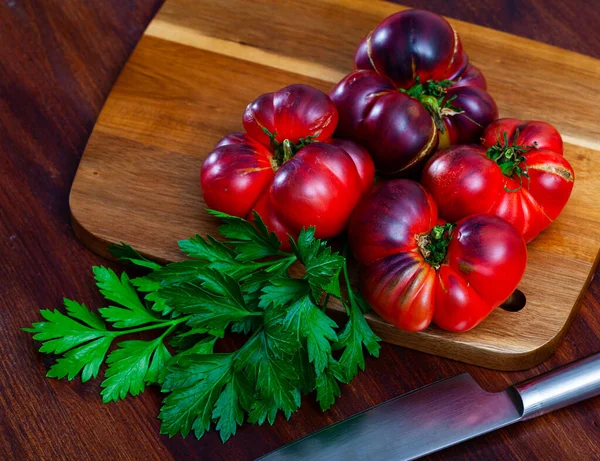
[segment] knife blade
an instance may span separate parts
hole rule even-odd
[[[466,373],[437,382],[393,399],[318,431],[262,457],[264,461],[317,459],[322,460],[338,460],[366,459],[370,461],[389,460],[411,460],[522,420],[529,419],[554,410],[600,394],[600,353],[593,355],[497,393],[491,393],[484,390]]]

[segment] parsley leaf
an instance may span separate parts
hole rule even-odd
[[[230,328],[232,332],[247,335],[256,330],[262,325],[262,318],[259,316],[250,316],[240,320],[232,323]]]
[[[159,372],[170,358],[170,354],[162,342],[162,336],[152,341],[132,340],[119,343],[119,348],[115,350],[109,355],[107,360],[108,368],[105,374],[106,378],[101,385],[102,389],[101,394],[105,403],[125,398],[129,392],[134,397],[144,390],[146,384],[158,382]]]
[[[366,302],[359,294],[355,293],[349,287],[349,300],[345,305],[349,319],[339,336],[339,340],[335,345],[335,349],[343,349],[336,372],[338,379],[345,383],[349,382],[358,374],[358,368],[364,371],[365,367],[365,361],[363,353],[363,345],[371,355],[378,358],[380,347],[378,343],[381,339],[371,330],[362,312],[368,309]],[[347,279],[347,270],[344,270]]]
[[[198,235],[186,240],[182,240],[178,242],[181,251],[190,257],[214,264],[232,262],[230,261],[235,261],[236,253],[225,245],[211,236],[207,236],[206,239]]]
[[[269,421],[273,420],[278,409],[282,410],[287,419],[300,405],[300,392],[296,385],[298,378],[294,365],[290,360],[295,350],[301,347],[297,340],[290,338],[280,327],[280,321],[279,313],[277,313],[267,320],[263,329],[255,333],[238,353],[236,357],[236,368],[245,370],[251,381],[256,383],[256,388],[260,395],[260,399],[254,404],[250,412],[250,420],[256,422],[264,422],[266,415],[270,414]]]
[[[145,377],[146,384],[161,384],[164,382],[166,370],[166,366],[173,357],[162,340],[161,340],[155,350],[146,374]]]
[[[147,305],[152,311],[156,312],[160,315],[167,316],[176,317],[180,314],[168,306],[163,298],[161,298],[158,292],[162,286],[161,282],[150,278],[149,275],[145,277],[138,277],[131,280],[131,284],[136,288],[138,292],[145,293],[144,299]]]
[[[281,277],[286,276],[289,268],[296,260],[294,256],[291,255],[280,260],[273,261],[266,267],[253,273],[248,277],[243,280],[242,287],[243,292],[247,294],[255,293],[258,297],[260,292],[266,284],[275,279]]]
[[[336,252],[332,252],[331,247],[327,246],[326,242],[315,238],[314,233],[314,228],[308,228],[301,231],[297,243],[292,240],[290,242],[294,253],[305,267],[306,271],[305,277],[309,282],[313,294],[313,298],[318,301],[324,289],[335,285],[334,279],[338,277],[346,258]]]
[[[168,365],[176,364],[186,357],[192,355],[209,355],[213,353],[215,344],[217,337],[210,336],[202,338],[202,339],[192,343],[192,345],[182,351],[174,356],[171,360]],[[189,332],[179,335],[179,338],[183,338],[190,334],[196,333],[193,330]]]
[[[267,283],[262,289],[262,294],[260,297],[259,307],[266,308],[270,305],[285,305],[303,298],[308,294],[309,286],[307,281],[302,279],[296,279],[288,277],[282,277],[264,281]]]
[[[120,261],[126,261],[138,266],[153,270],[161,268],[161,265],[155,262],[149,260],[143,256],[129,245],[125,243],[121,242],[121,245],[112,245],[108,247],[108,251]]]
[[[323,241],[315,238],[313,228],[303,230],[296,242],[291,238],[292,253],[283,252],[275,234],[270,233],[258,215],[254,214],[252,222],[217,212],[210,212],[225,222],[218,230],[225,240],[197,236],[179,242],[180,247],[191,259],[164,265],[152,262],[125,243],[110,249],[117,258],[147,269],[150,273],[133,279],[103,267],[93,267],[98,288],[109,303],[95,314],[82,304],[65,299],[66,314],[57,311],[41,310],[43,320],[26,329],[42,342],[41,352],[61,355],[47,373],[49,377],[73,379],[80,374],[83,382],[98,376],[101,365],[106,360],[107,367],[101,393],[104,402],[116,401],[128,395],[137,395],[149,385],[158,384],[166,395],[160,412],[161,432],[169,435],[193,433],[199,438],[212,427],[219,431],[222,441],[228,440],[244,422],[273,424],[279,411],[288,419],[300,406],[302,394],[315,393],[322,410],[329,408],[340,395],[339,382],[349,382],[365,365],[363,348],[376,357],[379,351],[378,338],[371,330],[362,314],[369,308],[362,298],[350,288],[344,257],[335,252]],[[324,310],[330,296],[341,299],[349,318],[341,331]],[[230,353],[218,353],[218,340],[230,332],[251,335],[241,347]],[[150,340],[132,339],[120,342],[110,355],[107,351],[116,337],[158,329],[159,334]],[[290,267],[296,263],[304,265],[304,276],[292,278]],[[340,274],[343,270],[348,299],[343,299]]]
[[[232,435],[235,435],[237,427],[243,424],[245,417],[245,412],[250,410],[253,400],[251,397],[254,391],[254,386],[243,373],[235,373],[227,383],[216,402],[212,414],[213,420],[217,421],[216,428],[223,442],[227,441]]]
[[[101,293],[107,300],[115,302],[124,307],[112,306],[99,309],[100,315],[109,322],[113,323],[116,328],[127,328],[157,321],[157,318],[143,306],[137,293],[131,283],[127,274],[123,272],[120,279],[111,269],[99,266],[95,266],[93,270],[98,287]]]
[[[40,349],[41,352],[60,354],[76,346],[92,340],[104,337],[110,334],[106,329],[103,321],[96,315],[89,311],[85,305],[76,302],[65,298],[64,303],[69,316],[65,315],[58,311],[42,310],[41,315],[48,321],[34,323],[31,328],[25,328],[24,330],[34,334],[34,339],[44,342]]]
[[[180,249],[189,256],[201,261],[183,261],[171,264],[161,273],[153,274],[154,277],[161,279],[166,275],[177,270],[183,271],[186,268],[201,270],[204,266],[227,274],[237,280],[241,279],[247,276],[258,268],[254,265],[245,263],[236,259],[236,253],[222,243],[210,236],[205,239],[197,234],[196,236],[187,240],[183,240],[179,242]]]
[[[213,409],[223,389],[232,379],[233,354],[211,354],[209,355],[194,355],[182,359],[177,363],[170,366],[163,385],[163,392],[169,392],[168,396],[164,399],[159,418],[162,422],[161,433],[173,436],[179,433],[185,437],[192,429],[198,439],[210,428]]]
[[[309,362],[313,363],[317,374],[318,375],[323,372],[329,361],[331,354],[331,341],[337,341],[337,336],[334,330],[338,325],[330,318],[317,306],[313,302],[309,296],[304,296],[290,305],[283,321],[284,325],[292,334],[296,334],[298,337],[306,340]]]
[[[67,377],[68,380],[73,380],[81,371],[81,381],[85,382],[92,378],[96,378],[99,372],[100,367],[114,338],[110,336],[106,336],[93,341],[73,349],[65,353],[63,357],[57,359],[56,363],[52,365],[47,374],[49,378],[62,378]]]
[[[249,310],[247,306],[238,283],[228,275],[223,275],[211,269],[205,269],[203,276],[198,283],[187,282],[177,286],[161,288],[158,293],[170,307],[182,313],[193,314],[193,326],[197,328],[203,326],[209,329],[224,330],[232,322],[239,321],[249,316],[260,314]]]
[[[281,244],[274,233],[270,233],[259,215],[254,210],[252,223],[244,219],[232,216],[213,210],[208,210],[209,213],[223,220],[225,224],[221,225],[218,230],[220,234],[230,241],[230,244],[234,247],[237,254],[236,259],[243,261],[250,261],[278,255]]]
[[[102,362],[114,337],[113,333],[106,330],[106,326],[100,317],[88,310],[86,306],[65,298],[64,303],[69,315],[65,315],[58,311],[42,310],[41,314],[48,321],[34,323],[31,328],[24,328],[26,332],[34,333],[34,340],[43,341],[40,351],[45,353],[66,354],[57,360],[48,371],[47,376],[53,378],[62,378],[67,377],[70,381],[80,373],[82,373],[82,383],[97,377]]]
[[[313,391],[316,387],[316,377],[315,368],[309,361],[306,347],[303,346],[296,351],[291,361],[295,366],[295,370],[298,376],[298,387],[302,393],[307,394]]]
[[[324,411],[330,408],[335,403],[335,399],[341,395],[341,392],[334,373],[331,369],[327,368],[322,374],[317,375],[316,380],[317,400],[319,403],[322,410]]]
[[[248,418],[248,422],[254,424],[263,425],[265,421],[268,421],[270,425],[273,425],[275,421],[278,409],[277,405],[274,399],[270,398],[267,399],[261,398],[255,401],[252,406],[249,413]]]

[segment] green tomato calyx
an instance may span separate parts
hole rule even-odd
[[[417,244],[419,250],[425,261],[431,265],[437,270],[445,260],[447,255],[449,245],[452,238],[452,232],[456,224],[447,223],[443,225],[437,225],[432,228],[430,232],[422,234],[416,236]]]
[[[505,187],[506,192],[517,192],[523,187],[523,178],[529,179],[528,170],[525,154],[538,147],[536,142],[531,145],[518,145],[517,141],[519,134],[518,128],[514,134],[512,142],[509,142],[507,132],[503,132],[503,140],[498,140],[496,144],[487,149],[486,153],[487,157],[497,163],[504,175],[508,177],[519,181],[519,186],[512,190]]]
[[[441,133],[445,132],[445,127],[442,116],[447,116],[460,114],[465,112],[451,103],[456,99],[456,95],[447,98],[447,91],[455,82],[449,79],[437,81],[431,80],[421,83],[419,75],[417,76],[413,85],[407,89],[400,88],[399,91],[404,93],[418,100],[427,110],[430,114],[437,128]]]
[[[289,160],[301,149],[309,144],[318,142],[317,138],[320,134],[310,135],[304,138],[300,138],[297,143],[293,143],[289,139],[285,139],[281,142],[276,139],[277,132],[271,133],[267,128],[262,127],[263,132],[270,138],[270,146],[273,151],[272,165],[274,170],[276,170]]]

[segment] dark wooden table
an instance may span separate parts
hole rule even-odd
[[[584,298],[580,312],[555,356],[535,369],[511,373],[496,372],[384,344],[380,360],[368,360],[367,371],[345,388],[337,406],[323,415],[309,398],[290,422],[279,419],[274,427],[246,426],[224,446],[214,432],[200,440],[160,437],[157,416],[161,396],[156,389],[116,404],[102,405],[99,395],[99,381],[86,383],[49,380],[43,376],[51,361],[37,352],[38,345],[20,329],[39,319],[39,309],[59,307],[63,295],[100,307],[101,299],[94,289],[90,266],[99,264],[119,267],[89,252],[75,237],[69,223],[68,194],[78,161],[103,103],[120,70],[161,0],[3,0],[0,4],[0,427],[0,458],[5,459],[140,459],[251,459],[314,430],[419,386],[468,370],[484,388],[494,391],[600,350],[600,279],[596,278]],[[405,0],[404,4],[424,7],[449,16],[514,33],[600,58],[600,4],[583,0],[498,0],[483,2]],[[430,459],[567,459],[588,460],[600,457],[600,400],[596,398],[526,423],[519,424],[444,451]],[[514,91],[527,91],[527,81]]]

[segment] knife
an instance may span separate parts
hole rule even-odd
[[[434,383],[390,400],[316,432],[263,456],[260,460],[268,461],[285,460],[344,460],[361,459],[370,461],[389,460],[411,460],[519,421],[527,420],[600,394],[600,352],[588,357],[516,385],[498,393],[490,393],[480,388],[470,375],[466,373]]]

